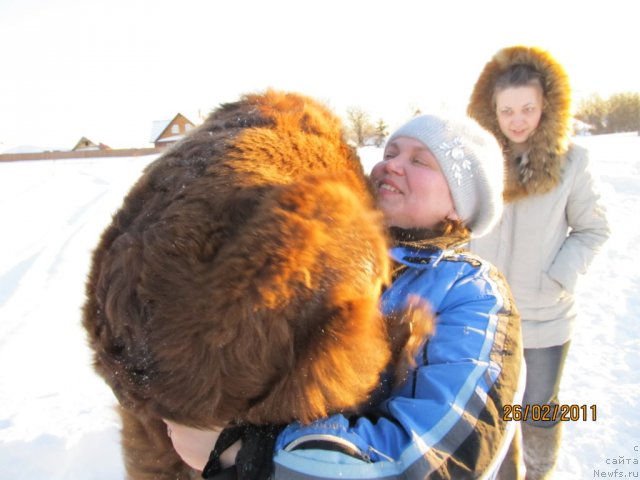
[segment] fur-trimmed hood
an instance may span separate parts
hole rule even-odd
[[[569,147],[570,111],[570,88],[568,78],[562,66],[545,51],[536,47],[515,46],[499,50],[485,66],[474,87],[468,107],[468,114],[496,136],[502,147],[505,157],[505,181],[504,200],[511,201],[529,195],[548,192],[558,184],[562,173],[565,155]],[[526,155],[518,155],[511,150],[510,142],[500,130],[493,102],[494,87],[497,79],[507,68],[518,63],[531,66],[543,76],[544,102],[542,116],[539,125],[528,140],[528,149]]]

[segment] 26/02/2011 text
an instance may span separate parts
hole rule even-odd
[[[558,404],[543,404],[541,405],[533,404],[515,405],[504,405],[502,417],[503,421],[548,421],[552,422],[561,421],[596,421],[597,417],[597,410],[596,405]]]

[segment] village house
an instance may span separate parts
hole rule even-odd
[[[166,147],[177,142],[185,136],[191,129],[195,128],[195,124],[181,114],[179,112],[173,119],[167,120],[154,121],[152,124],[152,128],[150,142],[154,144],[156,148]]]
[[[78,151],[99,150],[106,150],[111,148],[103,143],[96,143],[83,136],[77,143],[73,148],[72,151]]]

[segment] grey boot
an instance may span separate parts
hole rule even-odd
[[[526,467],[526,480],[547,480],[551,479],[558,457],[561,441],[562,423],[559,422],[549,428],[533,426],[526,423],[522,423],[522,428],[524,459]]]

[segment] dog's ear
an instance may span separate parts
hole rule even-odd
[[[89,334],[89,340],[94,352],[94,366],[111,387],[121,404],[129,408],[141,409],[148,398],[147,394],[149,375],[149,356],[145,353],[144,346],[139,340],[145,337],[145,318],[147,313],[137,294],[137,286],[140,273],[142,256],[140,238],[133,234],[125,233],[115,234],[113,225],[103,236],[103,241],[94,253],[94,262],[87,286],[87,299],[83,311],[83,322]],[[109,236],[114,236],[113,241],[106,242]]]
[[[180,264],[187,266],[199,251],[186,252],[184,259],[178,259],[175,232],[181,230],[195,242],[203,243],[197,238],[197,226],[207,225],[207,207],[199,197],[190,202],[199,206],[196,213],[186,205],[184,214],[177,222],[170,220],[174,209],[180,209],[181,205],[176,199],[187,181],[191,181],[203,175],[202,166],[196,161],[179,162],[176,155],[169,155],[151,164],[126,196],[122,206],[114,215],[110,224],[103,233],[93,253],[91,266],[86,285],[86,299],[83,308],[83,322],[94,357],[94,367],[110,386],[122,405],[128,408],[140,410],[155,402],[157,394],[157,350],[152,339],[156,328],[162,321],[155,318],[163,299],[167,298],[165,284],[182,273],[174,270]],[[204,221],[193,220],[190,215],[200,216]],[[156,258],[163,258],[162,262],[156,262]],[[181,225],[182,221],[191,225]],[[169,320],[167,325],[175,325]]]

